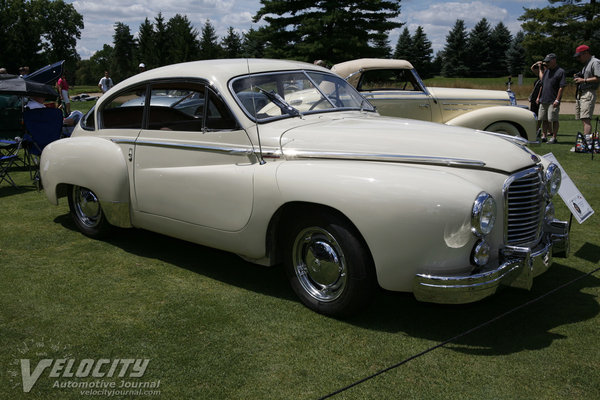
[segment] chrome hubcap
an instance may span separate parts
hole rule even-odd
[[[343,292],[347,279],[347,271],[343,253],[338,243],[330,233],[320,227],[311,227],[305,229],[298,234],[293,245],[293,259],[295,272],[302,286],[309,295],[319,301],[328,302],[337,299]]]
[[[95,194],[91,191],[85,188],[75,186],[73,189],[73,194],[75,210],[78,219],[85,225],[89,227],[94,227],[98,225],[101,215],[101,208],[98,200]]]

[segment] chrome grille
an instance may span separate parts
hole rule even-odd
[[[506,182],[504,187],[505,209],[505,243],[514,246],[521,246],[536,243],[539,238],[544,207],[542,170],[540,166],[517,173],[510,177]]]

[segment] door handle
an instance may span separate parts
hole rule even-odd
[[[429,108],[430,106],[430,105],[426,103],[424,104],[420,104],[419,107],[424,108]]]

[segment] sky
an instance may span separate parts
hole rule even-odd
[[[166,21],[177,13],[185,14],[199,32],[206,20],[210,19],[220,37],[224,36],[228,27],[232,25],[238,33],[242,33],[253,27],[258,27],[263,23],[253,24],[252,17],[260,7],[260,0],[140,0],[136,1],[122,0],[66,0],[67,3],[72,3],[77,11],[84,16],[84,28],[77,44],[77,51],[83,59],[87,59],[106,44],[112,44],[115,22],[122,22],[130,26],[131,31],[136,37],[140,25],[147,16],[151,22],[161,11]],[[425,0],[402,0],[399,21],[405,23],[412,34],[420,24],[432,43],[434,53],[442,49],[445,43],[445,38],[457,19],[464,19],[467,29],[472,28],[478,21],[485,17],[493,26],[502,21],[514,35],[520,28],[520,23],[517,19],[523,12],[523,7],[535,8],[544,7],[549,4],[547,0],[461,0],[447,1]],[[394,48],[402,28],[390,31],[390,43]]]

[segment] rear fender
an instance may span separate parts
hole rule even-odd
[[[511,106],[493,106],[479,109],[466,113],[446,122],[448,125],[468,127],[474,129],[484,130],[495,122],[509,122],[515,125],[528,141],[535,141],[536,137],[536,117],[534,113],[528,110],[519,107]]]
[[[130,216],[130,199],[128,170],[125,159],[120,147],[109,140],[102,138],[85,136],[62,139],[49,144],[42,153],[40,163],[40,172],[46,196],[50,202],[57,205],[59,197],[64,197],[67,193],[66,189],[70,184],[85,187],[93,191],[101,202],[102,208],[109,222],[113,225],[123,227],[131,227]]]

